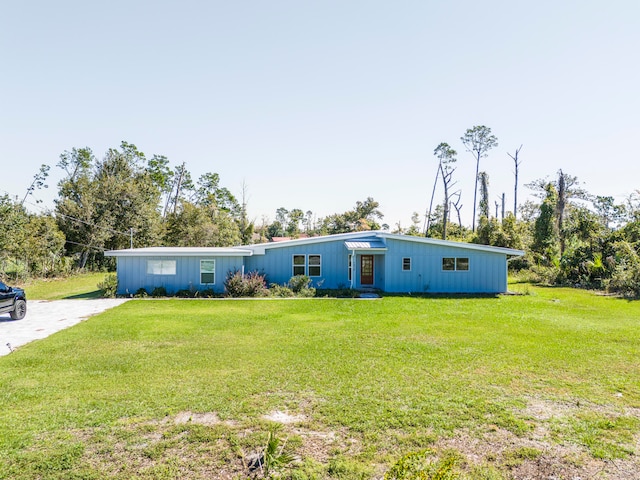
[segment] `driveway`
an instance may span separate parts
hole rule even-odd
[[[94,315],[124,303],[128,299],[95,299],[91,300],[56,300],[52,301],[34,300],[29,300],[27,314],[22,320],[12,320],[8,314],[0,314],[0,356],[7,355],[13,350],[34,340],[44,338],[56,332],[74,325]]]

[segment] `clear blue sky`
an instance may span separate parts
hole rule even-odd
[[[37,1],[5,2],[0,18],[1,71],[0,78],[0,191],[22,197],[42,162],[52,165],[49,191],[35,193],[49,208],[61,173],[55,166],[62,151],[89,145],[97,156],[127,140],[149,155],[164,154],[176,165],[184,161],[195,179],[204,172],[219,172],[222,184],[239,195],[243,181],[248,185],[250,215],[260,223],[263,216],[274,218],[277,207],[309,209],[321,216],[344,211],[369,196],[379,201],[387,224],[409,226],[412,211],[425,212],[436,169],[433,149],[444,140],[458,150],[457,187],[462,189],[465,223],[471,222],[475,162],[458,140],[468,127],[489,125],[500,143],[480,165],[489,175],[492,201],[505,191],[509,210],[513,202],[513,161],[506,155],[522,144],[521,184],[564,170],[582,180],[584,188],[597,195],[614,195],[619,202],[640,187],[640,1],[515,1],[261,1]]]

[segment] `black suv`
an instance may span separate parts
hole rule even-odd
[[[9,312],[12,319],[19,320],[25,317],[27,310],[26,296],[23,289],[8,286],[2,282],[0,282],[0,314],[3,313]]]

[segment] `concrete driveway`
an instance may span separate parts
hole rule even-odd
[[[56,300],[52,301],[34,300],[28,300],[27,315],[21,320],[12,320],[8,313],[0,315],[0,356],[6,355],[17,348],[34,340],[44,338],[56,332],[74,325],[94,315],[124,303],[128,299],[94,299],[90,300]]]

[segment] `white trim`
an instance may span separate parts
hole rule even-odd
[[[210,259],[204,258],[206,259],[200,259],[200,269],[199,273],[200,277],[199,279],[200,285],[215,285],[216,283],[216,260],[213,258],[208,258]],[[214,281],[213,282],[209,282],[203,283],[202,280],[202,273],[203,275],[202,266],[202,262],[213,262],[213,272],[204,272],[205,274],[209,274],[213,273],[213,277]]]
[[[146,275],[161,276],[161,275],[174,276],[177,274],[177,261],[169,259],[147,259],[146,264]]]
[[[470,257],[456,257],[443,256],[441,259],[441,272],[469,272],[471,269],[471,264]],[[444,259],[450,259],[454,260],[453,265],[453,269],[448,270],[444,268]],[[458,269],[458,259],[466,259],[467,261],[468,268],[463,270],[464,269]]]
[[[184,257],[218,257],[251,256],[253,252],[245,248],[208,247],[148,247],[142,248],[104,251],[104,255],[110,257],[142,257],[161,256]]]
[[[410,257],[402,257],[401,268],[402,271],[405,272],[411,272],[412,270],[412,258]],[[405,264],[405,260],[408,260],[408,264],[409,268],[407,269],[404,268]]]
[[[264,255],[268,249],[272,249],[283,248],[300,245],[309,245],[320,243],[358,238],[364,240],[376,238],[381,239],[390,239],[425,244],[436,245],[469,250],[503,254],[509,256],[523,256],[525,251],[508,248],[452,241],[390,233],[381,231],[365,231],[361,232],[351,232],[347,233],[314,237],[253,245],[245,245],[240,248],[250,250],[253,255]]]
[[[322,277],[322,255],[320,254],[308,254],[307,257],[307,275],[312,278]],[[319,259],[319,264],[317,265],[311,265],[310,261],[310,257],[314,256],[312,257],[318,257]],[[317,275],[311,275],[311,267],[316,267],[320,269],[320,273]]]
[[[292,266],[292,278],[293,276],[302,275],[307,275],[307,261],[306,254],[297,254],[293,253],[291,258]],[[302,264],[296,264],[295,261],[295,257],[303,257],[303,260],[304,259]],[[295,273],[295,268],[297,267],[302,267],[303,269],[303,273]]]

